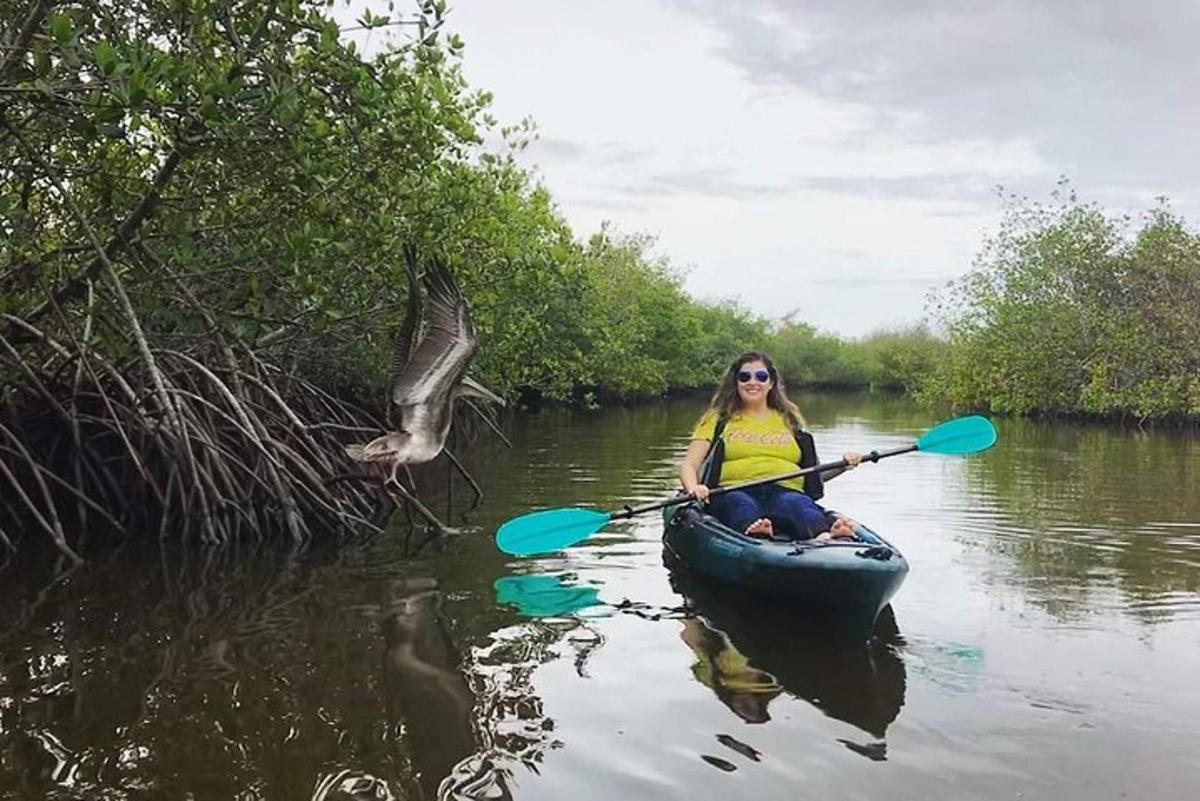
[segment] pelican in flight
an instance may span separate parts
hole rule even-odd
[[[415,249],[405,248],[405,270],[409,286],[406,318],[397,333],[387,417],[393,430],[367,443],[347,445],[345,451],[355,462],[375,464],[389,471],[384,485],[391,485],[416,506],[419,512],[438,528],[442,525],[397,478],[399,468],[433,461],[444,449],[452,423],[455,401],[460,397],[477,397],[503,405],[503,400],[466,375],[478,343],[466,303],[445,262],[435,258],[430,262],[423,279],[427,294],[424,311],[420,300]],[[478,487],[448,449],[447,456],[478,491]]]

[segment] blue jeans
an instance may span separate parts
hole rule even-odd
[[[735,530],[743,533],[754,520],[765,517],[771,520],[775,536],[791,539],[809,539],[830,528],[833,518],[807,495],[802,492],[773,485],[765,485],[744,490],[729,491],[710,500],[710,513]]]

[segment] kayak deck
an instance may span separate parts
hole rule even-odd
[[[853,539],[820,541],[785,541],[750,537],[728,527],[693,503],[669,509],[665,514],[664,549],[668,565],[678,563],[710,579],[737,586],[747,592],[802,611],[810,611],[837,623],[853,636],[868,637],[878,614],[899,588],[909,570],[907,561],[893,545],[860,523]]]

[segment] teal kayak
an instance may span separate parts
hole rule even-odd
[[[754,596],[831,623],[843,636],[864,641],[871,636],[877,617],[900,587],[909,569],[906,559],[895,546],[860,523],[853,538],[824,541],[782,541],[750,537],[728,527],[693,502],[665,510],[664,557],[669,567],[678,564],[712,581],[735,586]]]

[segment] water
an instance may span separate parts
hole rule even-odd
[[[492,548],[487,534],[506,518],[536,508],[580,503],[605,508],[663,497],[701,402],[680,401],[639,409],[534,414],[513,421],[514,450],[484,445],[473,456],[487,496],[449,538],[426,544],[400,524],[386,536],[293,554],[278,546],[162,554],[128,544],[80,571],[56,576],[9,564],[0,578],[0,798],[336,799],[359,798],[679,799],[914,798],[1191,799],[1200,780],[1200,495],[1200,440],[1185,434],[1000,420],[998,448],[966,460],[916,454],[866,466],[829,484],[826,501],[881,531],[905,553],[913,567],[874,643],[860,647],[838,645],[792,616],[668,574],[661,559],[661,521],[655,514],[617,524],[569,551],[541,559],[509,560]],[[928,413],[899,400],[812,396],[800,398],[824,456],[901,444],[935,422]],[[464,507],[468,490],[456,484],[453,498],[437,497],[437,508]],[[441,469],[422,477],[432,498]]]

